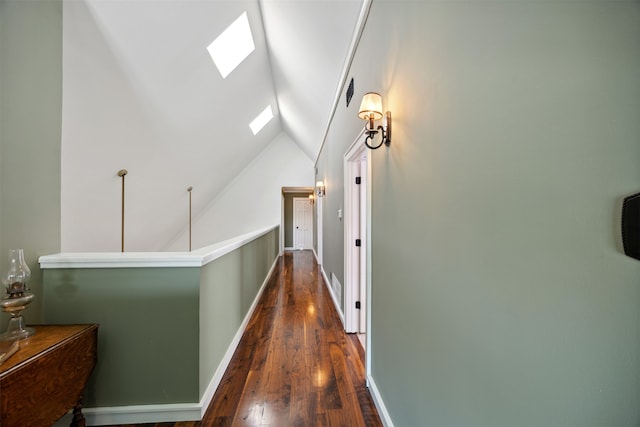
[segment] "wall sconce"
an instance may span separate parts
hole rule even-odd
[[[368,121],[368,127],[365,127],[365,132],[368,136],[365,140],[365,145],[371,149],[376,149],[382,146],[383,142],[387,146],[389,146],[391,141],[391,131],[392,127],[391,116],[391,112],[382,113],[382,99],[380,94],[373,92],[364,94],[358,115],[362,119]],[[369,144],[380,131],[381,135],[381,140],[379,144],[375,146]],[[381,119],[384,115],[386,124],[378,125],[376,129],[374,126],[374,121]]]
[[[325,194],[325,189],[324,182],[322,181],[317,181],[316,184],[318,197],[323,197]]]
[[[311,194],[308,196],[310,204],[313,205],[314,205],[315,199],[314,194]]]

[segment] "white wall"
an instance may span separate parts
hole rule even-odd
[[[260,228],[280,223],[281,217],[281,187],[310,187],[314,186],[313,175],[313,165],[311,161],[293,141],[285,134],[280,134],[207,206],[199,213],[194,213],[192,249],[194,249]],[[162,250],[188,250],[188,226]],[[198,188],[193,188],[193,199],[198,198]]]

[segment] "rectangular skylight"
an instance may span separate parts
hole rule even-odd
[[[259,114],[249,125],[254,135],[255,135],[273,118],[273,114],[270,104],[266,109]]]
[[[227,77],[249,54],[255,50],[255,47],[246,11],[235,21],[207,47],[207,49],[223,78]]]

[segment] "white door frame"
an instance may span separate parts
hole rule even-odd
[[[315,191],[314,187],[281,187],[281,210],[280,233],[280,254],[282,254],[285,250],[290,249],[285,246],[285,200],[286,194],[291,193],[305,193],[309,194]],[[293,221],[293,218],[290,219]]]
[[[366,199],[362,199],[361,185],[355,183],[356,177],[360,177],[362,183],[362,158],[368,154],[359,147],[345,157],[344,178],[345,187],[344,192],[345,197],[344,206],[345,213],[344,217],[345,239],[344,243],[345,265],[345,305],[344,309],[345,319],[345,332],[350,333],[364,332],[360,320],[360,313],[367,311],[355,308],[357,300],[366,306],[366,302],[361,300],[362,279],[366,277],[366,270],[362,268],[362,255],[367,243],[366,235],[362,232],[362,225],[367,223],[362,221],[361,200],[366,203]],[[357,247],[356,242],[358,238],[361,242],[361,246]]]
[[[367,287],[367,279],[369,275],[367,271],[367,251],[370,246],[370,241],[368,236],[367,227],[369,223],[367,216],[368,211],[367,206],[369,191],[368,168],[370,153],[365,150],[365,158],[360,163],[360,175],[361,179],[360,192],[360,217],[358,221],[360,228],[360,233],[362,245],[359,255],[360,255],[359,265],[361,269],[360,274],[360,296],[364,295],[368,296]],[[369,308],[366,296],[361,302],[362,308],[359,313],[360,317],[359,319],[360,333],[367,333],[367,315]]]
[[[293,235],[293,249],[313,249],[313,213],[310,201],[308,197],[293,197],[293,217],[292,226],[294,227],[292,231]],[[296,206],[298,204],[302,204],[307,210],[305,216],[307,220],[305,222],[308,228],[305,237],[303,247],[299,247],[296,245],[300,237],[300,232],[298,227],[301,218],[298,217]]]
[[[323,220],[322,203],[323,197],[318,196],[317,191],[315,191],[316,217],[316,222],[317,234],[316,243],[317,251],[316,256],[318,264],[321,266],[323,265]]]
[[[284,191],[281,191],[281,220],[279,230],[279,255],[283,255],[285,248],[285,243],[284,239],[285,231],[285,195]]]
[[[360,310],[355,310],[355,301],[360,292],[360,285],[364,288],[366,298],[361,303],[364,307],[365,320],[363,319],[366,326],[365,365],[367,377],[370,375],[371,321],[371,248],[369,242],[371,242],[371,153],[364,144],[365,138],[363,130],[344,155],[345,209],[345,239],[344,243],[345,263],[345,331],[350,332],[357,332]],[[364,265],[363,273],[364,279],[361,283],[353,284],[353,278],[356,273],[356,267]],[[350,184],[354,182],[355,176],[361,176],[363,185],[359,198],[355,193],[359,187]],[[358,214],[354,210],[354,201],[357,197],[364,202],[364,209],[359,209]],[[355,238],[359,233],[363,250],[355,250]],[[361,230],[354,229],[359,225],[365,223]],[[366,162],[361,162],[362,156],[366,156]],[[355,218],[360,212],[362,217]]]

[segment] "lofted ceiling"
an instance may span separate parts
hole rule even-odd
[[[84,233],[78,223],[83,222],[95,234],[95,222],[117,217],[117,205],[113,204],[115,188],[113,178],[119,169],[128,169],[129,194],[134,201],[128,204],[136,232],[158,240],[135,248],[159,248],[178,231],[182,213],[171,206],[182,202],[187,186],[198,190],[193,212],[201,211],[227,188],[233,180],[275,140],[281,141],[284,135],[308,158],[310,170],[321,146],[364,0],[65,0],[63,33],[63,238],[73,228],[79,237]],[[227,78],[221,77],[206,47],[245,11],[248,17],[256,48]],[[274,118],[255,136],[248,125],[268,104],[272,107]]]
[[[351,40],[362,5],[361,0],[85,0],[88,9],[120,65],[131,78],[131,85],[157,123],[174,138],[205,141],[217,155],[221,149],[245,161],[253,156],[283,130],[310,159],[314,161],[320,147]],[[256,48],[226,79],[220,76],[205,48],[244,11],[247,12]],[[247,126],[267,105],[272,105],[275,118],[255,137]],[[197,148],[205,156],[208,149],[203,145]]]

